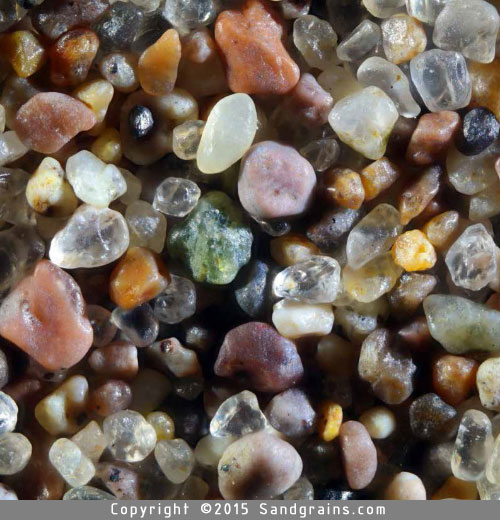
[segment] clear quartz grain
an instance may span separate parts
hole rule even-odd
[[[356,270],[349,265],[344,268],[342,281],[346,292],[350,297],[359,302],[364,303],[370,303],[375,301],[383,295],[387,293],[392,289],[403,272],[403,268],[397,265],[394,261],[391,253],[387,252],[377,256]]]
[[[0,483],[0,501],[9,500],[18,500],[17,494],[11,488],[6,485],[2,483]]]
[[[95,421],[91,421],[82,429],[74,435],[71,439],[91,461],[95,464],[98,462],[102,454],[107,447],[107,441],[99,424]]]
[[[157,439],[155,429],[144,418],[140,413],[130,410],[122,410],[106,418],[103,423],[103,430],[108,442],[109,448],[114,457],[118,460],[126,462],[138,462],[143,460],[152,452],[155,447]]]
[[[445,261],[453,281],[456,285],[470,290],[477,291],[485,287],[495,278],[497,270],[496,247],[495,242],[483,224],[476,224],[468,227],[449,249],[445,257]]]
[[[102,76],[113,85],[114,88],[120,92],[128,93],[133,91],[138,88],[139,84],[137,69],[138,60],[137,55],[125,53],[112,53],[103,57],[99,64],[99,70]]]
[[[111,164],[107,165],[96,156],[90,152],[82,150],[68,159],[66,163],[66,176],[74,191],[76,196],[84,202],[101,208],[105,208],[114,200],[125,194],[127,190],[127,184],[120,171],[117,167]]]
[[[370,14],[378,18],[387,18],[394,14],[398,12],[405,2],[405,0],[363,0],[364,5]]]
[[[198,149],[205,124],[205,121],[196,120],[188,121],[174,128],[173,133],[173,151],[178,158],[185,160],[192,160],[196,159]]]
[[[249,391],[245,390],[230,397],[221,404],[210,424],[210,434],[215,437],[238,437],[264,429],[267,424],[266,418],[260,409],[256,395]]]
[[[304,15],[308,14],[311,6],[312,0],[281,0],[280,5],[283,15],[285,19],[294,19]]]
[[[451,147],[448,153],[446,161],[446,168],[449,180],[457,192],[468,195],[473,195],[482,191],[488,188],[490,192],[494,192],[493,186],[498,183],[498,176],[495,169],[495,163],[500,151],[500,144],[494,143],[478,155],[472,156],[466,156],[460,153],[455,147]]]
[[[371,384],[374,394],[385,403],[390,405],[399,404],[407,399],[413,391],[413,377],[416,369],[409,352],[397,349],[390,333],[387,329],[378,329],[369,335],[362,344],[358,365],[358,370],[360,378]]]
[[[186,481],[191,474],[195,463],[195,459],[193,451],[184,439],[163,440],[159,441],[154,450],[154,455],[157,462],[163,472],[169,481],[175,484],[180,484]]]
[[[127,249],[129,245],[129,231],[124,217],[119,213],[107,208],[98,208],[88,205],[83,205],[78,208],[62,230],[57,233],[52,240],[49,255],[50,260],[60,267],[67,269],[82,267],[88,268],[106,265],[118,259]]]
[[[346,302],[342,302],[342,306],[337,307],[335,313],[337,322],[342,328],[349,340],[356,344],[360,343],[372,332],[376,329],[389,313],[389,306],[386,298],[382,297],[375,301],[367,304],[356,301],[348,297]]]
[[[49,451],[49,459],[52,464],[70,486],[75,487],[82,486],[88,483],[95,475],[95,467],[91,461],[81,450],[75,443],[65,438],[60,438],[54,442]]]
[[[471,481],[476,481],[482,477],[484,473],[487,460],[490,455],[493,445],[492,429],[491,422],[487,415],[480,411],[472,409],[466,412],[463,416],[459,427],[451,462],[451,465],[454,476],[462,480]]]
[[[119,168],[122,175],[127,185],[127,189],[125,193],[119,199],[119,201],[128,206],[129,205],[140,198],[141,193],[142,189],[142,183],[140,179],[133,174],[128,170],[124,168]]]
[[[16,168],[12,168],[0,167],[0,219],[8,223],[15,225],[33,225],[33,211],[29,205],[25,194],[29,177],[28,173],[23,170]]]
[[[400,223],[400,215],[397,209],[388,204],[384,203],[377,206],[356,225],[349,234],[347,242],[346,250],[348,265],[353,269],[358,269],[372,260],[380,254],[389,250],[397,236],[401,233],[403,227]]]
[[[284,220],[277,220],[269,221],[260,219],[256,217],[252,216],[252,218],[261,228],[263,232],[273,237],[278,237],[283,236],[290,232],[291,228],[291,224]]]
[[[361,59],[369,53],[378,43],[381,35],[380,28],[377,24],[369,20],[364,20],[337,46],[337,56],[343,61],[355,62]]]
[[[2,167],[0,170],[0,219],[13,224],[25,224],[29,223],[28,206],[25,193],[29,179],[29,174],[23,170],[16,168],[10,168]]]
[[[317,172],[322,172],[332,167],[337,161],[340,155],[340,147],[338,143],[335,139],[329,138],[331,139],[322,139],[311,141],[300,150],[301,155],[306,158]]]
[[[499,185],[486,189],[474,195],[470,198],[469,213],[469,219],[474,222],[476,222],[496,216],[500,213],[500,185]]]
[[[175,27],[182,31],[188,31],[195,28],[209,25],[214,21],[217,14],[216,3],[212,0],[166,0],[163,10],[163,16]]]
[[[423,52],[411,60],[410,67],[412,80],[424,103],[431,112],[446,110],[457,110],[468,105],[472,94],[472,85],[464,56],[457,52],[438,49],[434,49]]]
[[[8,165],[24,156],[29,150],[20,140],[15,131],[8,131],[0,134],[0,166]]]
[[[91,324],[93,331],[93,346],[97,347],[101,347],[105,346],[111,342],[115,336],[118,329],[110,322],[111,312],[104,308],[98,305],[87,305],[87,316]]]
[[[295,45],[302,55],[309,66],[323,70],[327,69],[338,62],[335,51],[337,44],[337,35],[329,23],[312,15],[306,15],[300,17],[295,20],[293,28],[293,40]]]
[[[179,323],[192,316],[196,310],[196,289],[194,283],[189,279],[171,274],[171,281],[166,290],[157,297],[154,301],[153,307],[155,315],[160,322],[171,324]]]
[[[340,273],[341,269],[337,260],[329,257],[316,255],[304,261],[289,267],[279,273],[275,278],[273,284],[273,291],[275,295],[281,298],[309,303],[331,303],[336,299],[340,283]]]
[[[231,437],[216,437],[211,435],[207,435],[199,440],[194,451],[196,462],[201,466],[214,469],[217,468],[218,463],[224,451],[231,443],[235,441],[235,438]]]
[[[18,407],[15,401],[8,395],[1,391],[0,392],[0,435],[5,433],[14,431],[17,422],[18,414]]]
[[[129,227],[130,237],[130,247],[136,246],[145,247],[152,250],[157,253],[161,253],[164,247],[166,237],[167,223],[165,216],[160,212],[156,210],[147,202],[141,200],[137,200],[128,206],[125,213],[125,218]]]
[[[23,435],[19,433],[7,432],[0,436],[0,475],[13,475],[23,470],[31,458],[32,450],[32,446],[29,440]]]
[[[183,217],[190,213],[196,205],[201,195],[200,189],[195,182],[185,179],[173,177],[169,177],[162,182],[158,187],[155,194],[153,205],[154,209],[168,215],[176,217]]]
[[[365,86],[372,85],[377,87],[384,91],[392,100],[396,106],[401,116],[408,118],[416,117],[421,112],[421,108],[416,102],[411,93],[409,80],[402,70],[396,65],[380,57],[370,57],[363,62],[358,69],[357,74],[358,81]]]
[[[389,96],[379,88],[374,86],[369,86],[358,92],[349,95],[337,102],[329,115],[329,123],[338,136],[340,140],[367,158],[375,160],[379,159],[384,155],[388,139],[399,116],[397,108]]]
[[[160,7],[161,1],[162,0],[131,0],[135,5],[143,9],[147,13],[153,13]]]
[[[483,63],[491,63],[495,57],[496,42],[500,24],[500,18],[496,8],[490,3],[483,0],[461,0],[448,2],[438,16],[435,22],[433,37],[434,44],[441,49],[461,52],[468,59]]]
[[[113,310],[111,317],[111,321],[132,343],[138,347],[144,347],[153,343],[157,338],[159,331],[159,324],[150,304],[148,302],[130,310],[124,310],[118,307]]]
[[[63,496],[63,500],[116,500],[115,496],[100,489],[90,486],[80,486],[68,490]]]
[[[441,11],[450,0],[406,0],[406,5],[408,14],[424,23],[431,25],[434,25],[436,19]]]
[[[319,75],[317,79],[319,84],[333,97],[334,101],[339,101],[339,100],[361,90],[362,86],[358,83],[354,74],[349,64],[345,64],[331,67]]]

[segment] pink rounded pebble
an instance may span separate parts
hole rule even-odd
[[[50,154],[56,152],[80,132],[90,130],[96,123],[95,113],[83,103],[67,95],[54,92],[38,93],[18,109],[15,121],[15,130],[23,143],[29,148],[41,153]]]
[[[301,76],[298,83],[285,99],[285,107],[298,117],[303,124],[310,127],[318,127],[328,123],[328,116],[334,104],[332,96],[322,88],[313,75],[306,73]]]
[[[223,498],[227,500],[258,499],[262,500],[275,498],[291,487],[298,479],[302,473],[303,465],[301,457],[293,446],[280,438],[265,431],[258,431],[239,438],[224,451],[218,465],[218,477],[219,489]]]
[[[279,393],[295,385],[303,377],[303,366],[294,342],[282,336],[272,327],[266,323],[250,322],[230,330],[226,335],[218,355],[214,368],[215,374],[221,377],[227,377],[244,376],[248,388],[262,392]]]
[[[294,148],[271,141],[265,141],[255,145],[250,149],[242,160],[238,188],[238,192],[241,204],[252,216],[263,219],[271,219],[299,215],[306,210],[311,200],[316,184],[316,176],[313,168],[310,163],[297,152]]]
[[[41,260],[37,264],[33,274],[23,279],[5,299],[0,307],[0,335],[15,344],[45,368],[52,371],[71,367],[80,361],[87,353],[93,343],[93,331],[85,312],[85,302],[79,287],[72,277],[60,268],[47,260]]]
[[[368,432],[361,422],[353,421],[349,421],[342,424],[339,433],[339,438],[345,474],[349,485],[353,490],[362,489],[369,485],[375,475],[377,468],[377,456],[376,449]]]

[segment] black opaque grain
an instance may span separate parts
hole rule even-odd
[[[463,118],[461,130],[458,135],[457,147],[462,154],[469,156],[478,155],[491,145],[499,137],[500,125],[494,114],[488,109],[479,107],[469,111]]]

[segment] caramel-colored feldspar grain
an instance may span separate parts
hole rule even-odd
[[[11,64],[17,76],[24,78],[28,78],[37,72],[44,64],[46,57],[46,52],[44,47],[40,42],[36,35],[29,31],[21,30],[10,33],[1,35],[0,40],[0,51]]]
[[[465,400],[473,391],[476,381],[476,375],[478,367],[478,363],[472,359],[459,356],[445,355],[436,360],[433,364],[433,387],[436,393],[451,405],[456,406]]]
[[[163,262],[159,256],[146,248],[138,247],[134,247],[129,249],[113,271],[110,281],[110,298],[120,307],[127,310],[132,309],[158,296],[162,291],[166,289],[170,280],[170,276]]]
[[[139,59],[138,68],[138,74],[140,83],[142,88],[147,94],[160,96],[168,94],[172,91],[176,83],[178,68],[181,57],[181,44],[178,32],[174,29],[169,29],[152,45],[145,50]]]
[[[385,157],[383,157],[362,169],[360,173],[365,193],[366,200],[372,200],[385,190],[389,188],[398,178],[400,174],[399,168]]]
[[[326,172],[323,176],[325,195],[328,200],[335,204],[352,209],[359,209],[364,202],[365,192],[360,175],[356,172],[347,168],[335,168]]]
[[[437,250],[444,250],[448,248],[458,236],[459,230],[460,219],[458,212],[454,211],[446,211],[435,216],[425,224],[422,230],[426,234],[429,241]]]

